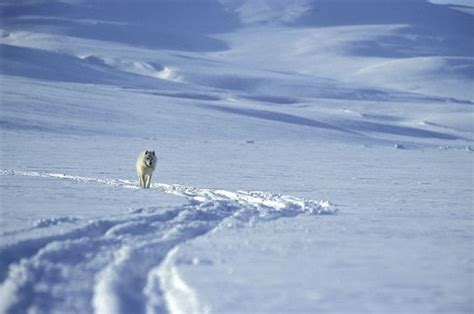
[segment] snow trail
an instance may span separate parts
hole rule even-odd
[[[250,223],[294,216],[301,214],[333,214],[338,210],[328,202],[302,199],[290,196],[262,192],[230,191],[189,187],[176,184],[155,183],[151,187],[161,192],[183,196],[189,199],[189,203],[173,209],[149,208],[137,208],[128,213],[111,217],[102,217],[86,221],[73,217],[47,220],[43,223],[36,224],[34,228],[48,229],[61,222],[68,223],[68,228],[41,236],[22,240],[0,246],[0,300],[0,313],[31,311],[40,313],[82,311],[101,313],[189,313],[206,312],[206,306],[199,303],[198,295],[181,278],[174,262],[174,256],[180,244],[217,229],[244,226]],[[92,178],[56,173],[1,170],[0,174],[6,176],[25,176],[72,181],[89,184],[102,184],[120,188],[137,189],[136,183],[129,180]],[[74,301],[68,300],[74,295]]]
[[[150,271],[147,284],[147,291],[150,295],[149,302],[147,308],[149,312],[154,312],[155,309],[159,309],[152,295],[159,295],[159,293],[153,293],[153,287],[153,282],[159,282],[165,294],[164,296],[167,307],[171,313],[188,314],[204,314],[210,312],[209,308],[201,304],[200,303],[195,292],[192,288],[188,286],[184,280],[180,277],[179,272],[174,262],[174,259],[178,251],[178,247],[173,248],[165,259],[162,264],[161,264]]]
[[[291,216],[294,212],[304,212],[312,214],[332,214],[335,210],[328,201],[317,201],[298,198],[286,195],[275,194],[258,191],[245,191],[241,190],[234,192],[217,189],[197,188],[176,184],[155,183],[150,186],[166,193],[185,197],[196,203],[200,203],[209,201],[234,202],[241,205],[255,207],[263,216],[277,211]],[[0,175],[25,176],[58,179],[87,183],[93,183],[102,184],[132,189],[141,189],[134,181],[123,179],[108,179],[87,177],[56,173],[38,172],[28,172],[2,169]]]

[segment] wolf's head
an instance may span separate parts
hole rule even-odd
[[[144,157],[144,161],[147,167],[153,167],[156,160],[156,158],[155,151],[150,151],[146,150],[145,153]]]

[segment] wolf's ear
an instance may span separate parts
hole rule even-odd
[[[146,150],[145,153],[145,155],[148,154],[148,150]]]
[[[155,151],[152,151],[152,155],[155,156]]]

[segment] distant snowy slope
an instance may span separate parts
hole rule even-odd
[[[314,1],[310,7],[306,2],[294,2],[308,9],[297,18],[282,24],[294,26],[279,29],[269,38],[253,28],[246,32],[246,37],[232,36],[230,41],[242,39],[234,44],[235,48],[227,52],[230,59],[239,58],[240,54],[245,61],[252,61],[249,55],[264,58],[266,49],[272,50],[272,58],[264,60],[256,59],[254,64],[282,70],[321,76],[364,85],[381,86],[425,94],[472,99],[473,95],[467,81],[471,85],[474,75],[472,53],[474,46],[471,30],[474,26],[470,15],[422,1],[339,1]],[[252,12],[259,12],[259,4],[248,0],[240,9]],[[383,68],[383,65],[394,61],[399,65],[408,64],[403,70]],[[457,66],[443,66],[454,59]],[[415,82],[409,80],[412,75],[418,77]],[[292,68],[282,69],[283,65],[292,65]],[[416,63],[418,67],[412,68],[409,63]],[[375,74],[369,70],[377,66]],[[424,64],[417,62],[423,56]],[[376,80],[377,77],[384,77],[383,81]],[[274,23],[269,16],[267,22]],[[400,80],[401,75],[408,80]],[[254,10],[249,9],[253,4]]]
[[[244,25],[273,24],[289,24],[299,19],[312,9],[315,1],[307,0],[299,0],[295,1],[277,0],[270,1],[262,0],[249,1],[249,0],[240,1],[232,0],[220,0],[219,2],[229,11],[236,13],[239,19]]]
[[[473,227],[474,75],[474,18],[467,3],[415,0],[147,0],[125,1],[77,0],[0,1],[0,313],[278,313],[472,313],[474,309],[472,274]],[[156,150],[158,161],[151,190],[137,188],[135,169],[137,153],[146,149]]]
[[[428,1],[435,4],[450,5],[457,5],[469,7],[474,7],[474,1],[472,0],[430,0]]]
[[[42,48],[32,41],[40,34],[62,34],[73,37],[107,41],[153,49],[195,52],[215,52],[215,57],[226,64],[224,72],[236,73],[236,67],[240,67],[241,77],[247,81],[251,73],[241,65],[264,70],[276,70],[310,75],[379,88],[384,87],[430,95],[467,99],[473,99],[468,83],[473,81],[472,54],[474,43],[470,31],[474,25],[469,15],[421,0],[403,1],[337,1],[294,1],[289,7],[287,1],[180,1],[134,2],[133,10],[129,10],[125,2],[117,4],[112,8],[103,2],[77,3],[50,2],[46,4],[33,2],[24,8],[12,2],[4,7],[4,42],[12,45]],[[175,65],[178,61],[181,68],[175,75],[191,82],[215,86],[214,81],[224,80],[226,76],[215,76],[209,66],[200,62],[194,62],[192,67],[187,66],[168,53]],[[17,30],[32,31],[34,35],[17,37]],[[64,45],[53,51],[70,54],[71,49]],[[232,82],[224,82],[217,87],[235,89]],[[394,62],[403,67],[403,71],[385,66]],[[267,51],[272,51],[272,58],[264,60]],[[418,78],[415,80],[401,80],[401,76]],[[102,57],[110,59],[112,51],[110,46],[108,54]],[[13,48],[6,46],[6,55]],[[417,67],[412,70],[411,63],[416,63]],[[276,32],[267,32],[274,27]],[[380,82],[376,77],[384,77]]]

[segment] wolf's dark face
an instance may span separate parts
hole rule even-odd
[[[147,167],[153,167],[154,161],[156,157],[155,156],[155,152],[153,151],[146,151],[145,153],[144,160],[145,158],[145,163]]]

